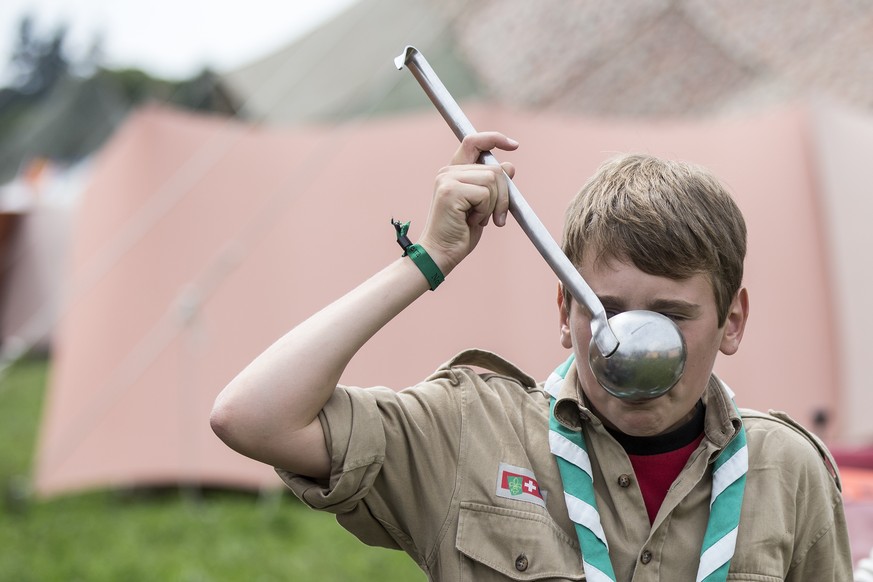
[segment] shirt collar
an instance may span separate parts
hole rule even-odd
[[[448,370],[457,366],[471,366],[480,368],[512,378],[528,388],[537,388],[537,383],[533,378],[519,369],[518,367],[494,353],[486,350],[474,349],[469,349],[459,353],[439,367],[438,371]]]

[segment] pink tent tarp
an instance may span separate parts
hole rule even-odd
[[[389,218],[411,220],[413,241],[425,222],[435,171],[446,163],[457,144],[435,111],[336,127],[312,127],[278,131],[151,107],[136,113],[101,152],[78,214],[40,441],[35,485],[42,496],[93,487],[186,483],[254,488],[279,486],[273,471],[228,450],[209,430],[208,415],[215,396],[240,369],[278,336],[400,255]],[[873,130],[844,128],[824,139],[831,127],[819,111],[793,106],[747,118],[699,122],[598,121],[482,107],[467,107],[476,127],[501,130],[522,142],[518,152],[498,156],[517,164],[517,185],[556,238],[567,201],[597,166],[615,152],[642,151],[709,166],[730,187],[747,217],[750,232],[746,282],[751,290],[751,320],[739,355],[717,361],[717,371],[734,388],[743,407],[784,409],[809,426],[820,411],[832,420],[821,432],[829,442],[872,440],[873,426],[854,410],[870,410],[871,398],[858,371],[868,358],[867,345],[850,346],[871,316],[853,311],[854,323],[841,311],[855,306],[859,296],[843,300],[844,286],[871,273],[845,273],[862,260],[873,236],[861,223],[873,203],[859,192],[872,170],[864,160],[833,160],[833,152],[871,139]],[[398,388],[412,384],[456,352],[472,345],[496,351],[543,379],[566,354],[557,342],[556,279],[514,222],[486,235],[477,251],[436,293],[427,295],[389,325],[355,359],[342,380],[357,385],[383,384]],[[851,219],[855,244],[834,245],[834,204]],[[855,253],[835,260],[834,251]]]

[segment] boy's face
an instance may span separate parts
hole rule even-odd
[[[741,289],[732,302],[725,325],[719,327],[713,289],[708,278],[700,273],[682,281],[646,274],[628,262],[615,259],[596,264],[587,252],[579,271],[603,304],[608,316],[627,310],[648,310],[661,313],[671,318],[679,327],[686,341],[687,357],[684,373],[679,382],[663,396],[645,401],[630,401],[617,398],[605,391],[595,379],[588,363],[588,348],[591,338],[590,317],[586,309],[576,301],[570,302],[569,313],[560,288],[558,295],[562,345],[575,351],[577,372],[583,391],[600,418],[606,425],[633,436],[652,436],[665,433],[679,426],[693,415],[695,405],[706,388],[718,351],[731,355],[738,349],[748,314],[747,290]]]

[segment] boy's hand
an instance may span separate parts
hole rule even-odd
[[[451,165],[444,168],[437,175],[434,194],[427,224],[419,242],[446,275],[474,249],[491,217],[497,226],[505,225],[509,204],[508,182],[505,173],[512,177],[515,169],[510,163],[502,163],[502,167],[478,164],[480,153],[494,149],[515,150],[518,146],[517,142],[499,133],[493,132],[471,134],[464,139],[452,159]]]

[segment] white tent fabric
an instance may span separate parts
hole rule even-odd
[[[22,353],[31,350],[45,351],[49,349],[62,298],[60,294],[71,236],[72,221],[77,199],[88,179],[90,167],[87,159],[69,167],[59,165],[43,160],[36,160],[17,179],[0,188],[0,207],[18,212],[18,223],[12,234],[2,268],[3,289],[0,304],[0,368],[19,357]]]

